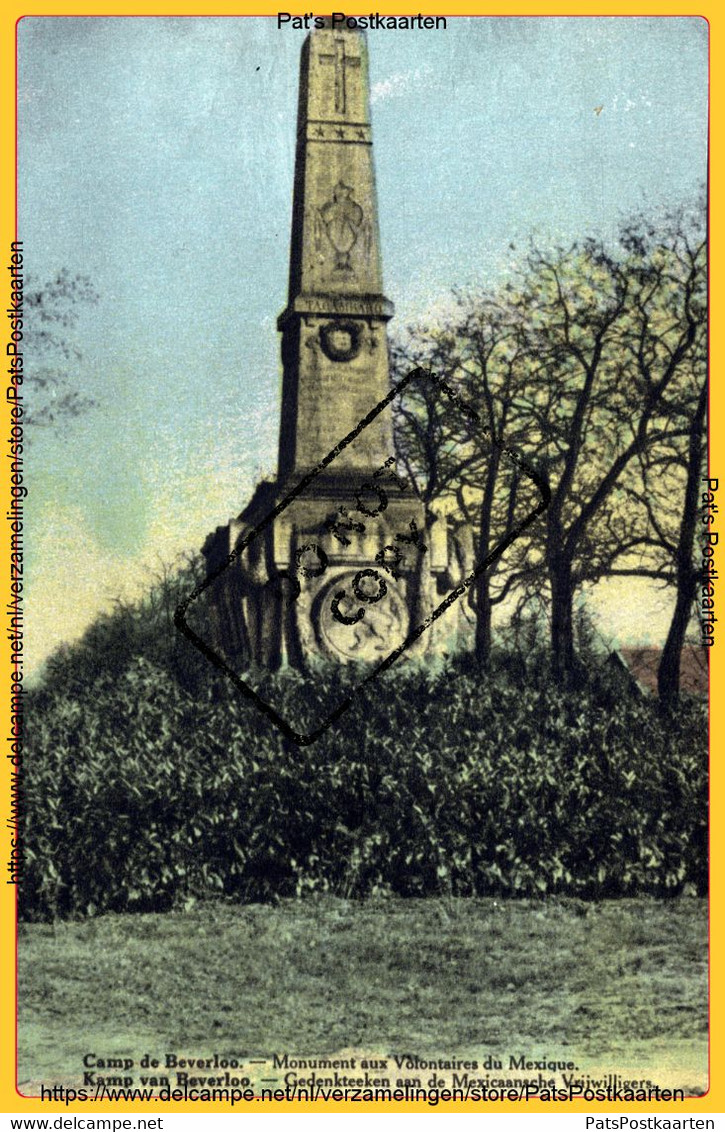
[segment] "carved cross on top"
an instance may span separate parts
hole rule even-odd
[[[334,65],[335,112],[341,114],[346,112],[346,70],[347,66],[360,67],[360,57],[355,55],[347,55],[345,48],[345,40],[341,37],[336,37],[334,43],[334,54],[320,54],[319,58],[321,62]]]

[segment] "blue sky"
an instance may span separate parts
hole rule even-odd
[[[29,18],[19,24],[20,237],[25,241],[27,270],[42,280],[61,268],[90,276],[101,298],[84,313],[74,336],[83,353],[74,378],[100,405],[61,436],[42,435],[33,444],[29,487],[31,664],[61,640],[77,633],[122,589],[129,596],[145,584],[147,566],[202,542],[206,533],[242,509],[260,473],[275,468],[279,398],[279,343],[274,323],[286,296],[299,52],[305,35],[262,18]],[[441,305],[453,286],[495,285],[511,266],[511,241],[569,241],[585,234],[613,235],[620,219],[641,209],[653,214],[694,194],[706,175],[708,28],[703,19],[590,18],[448,19],[448,30],[369,33],[373,126],[386,294],[395,302],[400,326]]]

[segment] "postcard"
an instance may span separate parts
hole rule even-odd
[[[710,981],[718,906],[713,898],[709,735],[716,736],[720,487],[708,368],[717,344],[717,165],[711,163],[711,25],[699,7],[668,15],[586,5],[572,15],[512,4],[460,13],[219,11],[205,16],[186,4],[65,9],[57,2],[4,17],[6,143],[17,159],[16,214],[8,228],[5,368],[7,728],[6,989],[18,988],[5,1020],[18,1055],[3,1068],[8,1112],[149,1114],[273,1111],[652,1112],[680,1121],[717,1111],[721,1062]]]

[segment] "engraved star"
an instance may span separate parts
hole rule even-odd
[[[324,129],[320,126],[318,126],[316,130],[316,135],[320,137],[324,137]]]
[[[335,131],[338,137],[344,139],[345,135],[344,130],[338,127]]]
[[[357,136],[362,139],[365,140],[365,133],[363,129],[358,129],[357,132]]]

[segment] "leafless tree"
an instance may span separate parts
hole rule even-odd
[[[517,447],[549,477],[552,497],[544,520],[521,537],[501,565],[494,596],[492,577],[485,577],[474,596],[481,656],[490,648],[490,606],[517,588],[522,594],[547,592],[550,606],[552,670],[561,683],[576,677],[574,599],[581,586],[614,574],[642,574],[671,581],[677,588],[676,608],[663,662],[662,687],[670,690],[692,601],[693,494],[702,462],[706,323],[705,243],[696,220],[682,211],[659,220],[656,226],[639,218],[623,229],[616,249],[590,238],[548,252],[532,246],[524,257],[519,274],[496,297],[471,299],[445,327],[413,336],[412,360],[426,364],[465,391],[485,422],[485,444],[469,429],[463,433],[437,405],[398,415],[398,442],[409,461],[411,449],[429,501],[453,492],[468,523],[475,516],[479,554],[490,542],[494,517],[504,527],[522,483],[507,483],[493,440]],[[662,463],[684,475],[683,491],[671,497],[667,508],[648,488]],[[668,515],[674,506],[681,520],[675,531]]]

